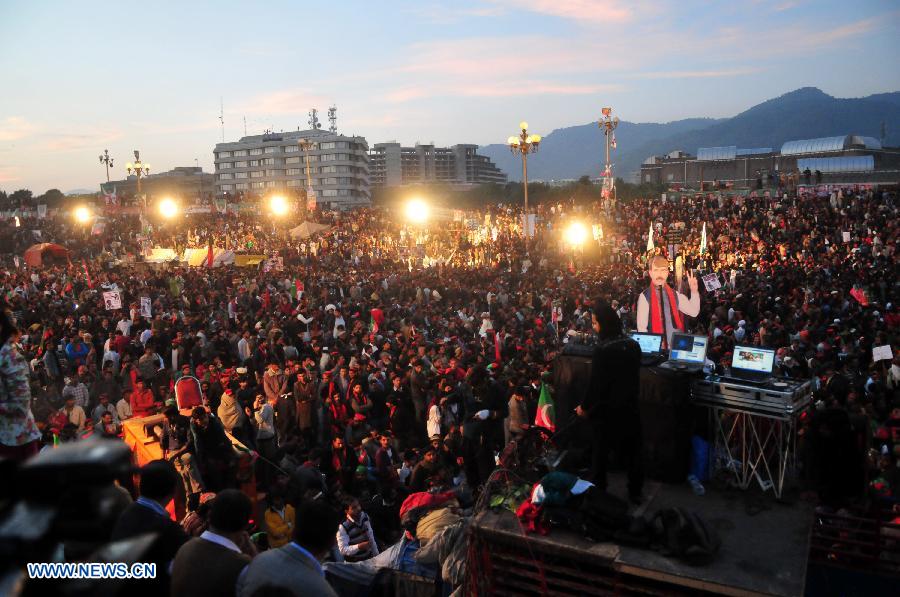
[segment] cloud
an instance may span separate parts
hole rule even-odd
[[[50,134],[41,134],[42,137],[51,137],[42,145],[45,150],[62,152],[92,149],[110,144],[123,136],[122,132],[117,129],[93,128],[82,128]]]
[[[640,7],[640,3],[617,0],[490,0],[496,4],[514,10],[523,10],[578,22],[587,22],[593,24],[614,22],[619,23],[632,20]]]
[[[311,107],[327,105],[328,100],[323,97],[304,90],[292,89],[263,94],[252,98],[242,104],[235,110],[229,110],[229,113],[242,114],[290,115],[306,114]]]
[[[424,23],[438,25],[448,25],[458,23],[472,17],[480,18],[498,16],[505,13],[505,9],[500,6],[481,6],[466,8],[455,6],[450,6],[438,3],[419,5],[409,8],[405,11]]]
[[[10,166],[0,165],[0,183],[4,183],[13,182],[19,180],[18,172],[19,168],[16,166]]]
[[[37,127],[23,118],[13,116],[0,121],[0,141],[13,141],[21,139],[28,136],[37,130]]]
[[[758,73],[766,69],[759,67],[745,67],[743,68],[738,68],[719,70],[674,71],[664,71],[636,73],[626,77],[636,79],[672,79],[719,78],[739,76]]]

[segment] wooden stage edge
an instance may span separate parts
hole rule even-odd
[[[498,545],[497,555],[518,552],[523,562],[531,561],[536,554],[546,555],[565,568],[565,561],[571,562],[573,570],[594,570],[623,587],[649,585],[662,594],[693,594],[724,595],[736,597],[759,596],[796,597],[804,593],[810,531],[813,520],[813,505],[803,502],[788,504],[775,502],[770,492],[764,495],[758,491],[708,491],[705,496],[695,497],[687,485],[647,484],[648,501],[636,513],[650,515],[663,508],[680,507],[697,512],[718,532],[722,540],[721,551],[709,565],[693,566],[650,550],[617,545],[613,543],[593,543],[569,531],[554,529],[546,536],[529,534],[526,539],[513,513],[487,511],[478,515],[473,524],[473,531],[480,541]],[[611,492],[624,496],[624,479],[613,475],[610,479]]]

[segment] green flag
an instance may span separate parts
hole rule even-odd
[[[552,432],[555,431],[555,407],[553,399],[548,389],[546,384],[542,384],[535,421],[535,425],[548,429]]]

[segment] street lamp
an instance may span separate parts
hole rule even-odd
[[[416,198],[408,201],[405,207],[405,215],[410,222],[414,224],[423,224],[428,220],[430,213],[429,205],[421,199]]]
[[[533,153],[537,151],[541,140],[541,136],[536,134],[528,134],[527,128],[529,124],[524,121],[519,124],[521,131],[518,136],[510,136],[507,141],[512,153],[521,155],[523,167],[524,203],[526,218],[526,228],[527,226],[528,204],[527,157],[529,153]]]
[[[598,126],[603,130],[605,138],[605,146],[606,152],[605,167],[603,175],[604,181],[602,192],[602,197],[607,198],[615,190],[610,157],[610,151],[611,147],[615,150],[616,142],[614,132],[619,123],[619,118],[611,116],[612,109],[609,106],[602,108],[602,116],[598,122]]]
[[[269,203],[270,209],[273,215],[277,217],[281,217],[287,214],[289,210],[289,206],[287,200],[282,195],[276,195],[270,198]]]
[[[114,166],[114,158],[109,156],[108,149],[104,149],[104,153],[99,156],[99,162],[105,164],[106,168],[106,174],[107,182],[110,182],[109,169]]]
[[[158,209],[163,218],[168,219],[174,218],[179,213],[179,206],[172,198],[164,198],[159,204]]]
[[[565,231],[565,239],[567,243],[571,245],[573,249],[580,249],[587,239],[588,233],[586,228],[581,222],[572,222]]]
[[[139,150],[134,150],[135,162],[128,162],[126,165],[126,170],[130,176],[133,172],[137,177],[137,193],[141,194],[141,177],[149,175],[151,165],[141,162],[140,157]]]
[[[309,209],[310,198],[315,202],[315,195],[313,190],[311,181],[310,158],[309,151],[315,147],[315,144],[307,139],[300,139],[298,142],[299,147],[305,154],[305,167],[307,182],[306,196],[307,205],[307,209]]]
[[[78,206],[74,211],[74,217],[76,221],[83,225],[89,222],[92,216],[90,209],[85,206]]]

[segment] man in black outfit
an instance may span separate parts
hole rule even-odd
[[[633,503],[638,504],[642,501],[643,478],[641,425],[638,400],[641,352],[638,343],[623,333],[621,321],[615,311],[606,302],[596,301],[592,316],[592,326],[600,339],[593,355],[591,381],[581,404],[576,409],[576,415],[590,421],[595,428],[592,434],[592,451],[591,480],[600,488],[605,490],[607,484],[606,473],[610,449],[615,449],[627,469],[629,498]]]
[[[128,595],[152,595],[157,596],[169,594],[169,565],[178,550],[189,538],[180,526],[171,520],[165,508],[175,495],[180,478],[175,468],[170,462],[163,460],[155,460],[142,467],[140,475],[140,497],[121,514],[114,528],[111,539],[116,541],[133,537],[147,533],[155,533],[157,538],[143,560],[156,563],[156,580],[136,580],[128,589]]]

